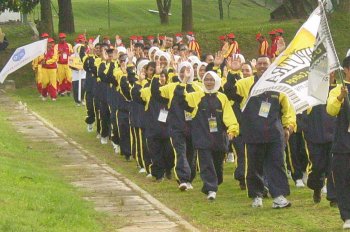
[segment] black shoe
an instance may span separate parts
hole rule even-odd
[[[314,204],[315,202],[316,204],[321,202],[321,189],[316,189],[318,190],[314,190],[313,197]]]
[[[126,161],[129,162],[131,161],[131,156],[125,156]]]
[[[334,208],[338,208],[338,206],[337,201],[330,201],[330,207]]]
[[[167,172],[165,174],[166,179],[171,180],[172,179],[172,175],[171,171]]]
[[[246,186],[245,181],[240,181],[239,184],[240,189],[242,190],[246,190]]]
[[[69,97],[71,93],[70,92],[66,92],[67,96]]]

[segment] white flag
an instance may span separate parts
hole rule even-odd
[[[0,83],[3,83],[7,76],[25,65],[46,52],[47,46],[47,39],[43,40],[41,40],[24,46],[16,49],[16,50],[13,54],[10,59],[1,71],[0,74]]]
[[[321,21],[321,14],[320,7],[317,7],[306,22],[301,27],[294,38],[285,50],[278,56],[253,87],[251,91],[250,97],[259,95],[267,91],[274,91],[284,93],[286,94],[294,107],[298,114],[308,108],[311,105],[321,104],[321,101],[314,97],[308,95],[308,77],[310,64],[315,45],[317,32]]]
[[[328,25],[327,18],[323,8],[322,10],[321,15],[321,22],[318,31],[315,48],[313,52],[312,58],[310,66],[310,71],[308,81],[308,94],[311,96],[316,98],[324,104],[326,104],[327,99],[329,90],[329,74],[334,71],[341,67],[336,52]]]
[[[94,47],[98,42],[99,44],[100,35],[98,35],[95,39],[92,44],[93,44]]]

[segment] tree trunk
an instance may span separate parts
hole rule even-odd
[[[182,0],[182,31],[185,32],[192,31],[193,29],[193,25],[192,8],[192,0]]]
[[[46,32],[51,36],[53,36],[54,31],[51,6],[51,1],[49,0],[40,0],[40,4],[41,18],[40,22],[38,24],[38,29],[40,33],[45,32]]]
[[[292,9],[295,17],[298,18],[302,18],[307,16],[308,14],[303,3],[303,0],[289,0],[289,2],[292,6]]]
[[[58,12],[59,20],[59,32],[69,33],[73,33],[75,32],[74,21],[72,5],[71,0],[58,0],[59,14]]]
[[[171,0],[157,0],[157,4],[159,13],[160,19],[161,24],[169,24],[169,14],[171,6]]]
[[[223,20],[224,15],[223,14],[223,0],[218,0],[219,8],[220,20]]]

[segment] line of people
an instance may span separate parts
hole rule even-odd
[[[246,189],[252,201],[252,208],[263,207],[263,198],[269,194],[273,199],[272,208],[285,208],[291,206],[291,202],[286,197],[291,194],[287,174],[288,168],[297,187],[308,187],[313,190],[313,201],[318,204],[321,200],[321,189],[325,187],[330,206],[339,207],[345,228],[350,228],[350,193],[348,137],[348,122],[347,88],[335,85],[334,76],[330,78],[330,96],[327,105],[319,105],[297,116],[286,95],[278,92],[267,92],[251,98],[243,111],[251,89],[271,64],[271,57],[259,53],[258,59],[247,62],[239,52],[238,43],[231,43],[228,50],[222,49],[214,55],[206,54],[199,58],[199,53],[194,49],[190,50],[187,44],[173,44],[173,37],[165,37],[161,44],[155,43],[149,48],[139,41],[132,41],[129,48],[122,46],[110,46],[105,37],[103,43],[93,44],[92,40],[88,41],[81,59],[86,76],[85,95],[87,111],[86,123],[88,132],[92,132],[96,123],[97,138],[105,145],[110,140],[115,152],[121,155],[128,161],[135,160],[140,172],[160,183],[166,178],[171,179],[173,174],[181,191],[187,191],[193,189],[192,183],[198,171],[203,182],[202,191],[210,201],[216,199],[218,187],[223,181],[223,166],[226,154],[231,152],[236,155],[237,165],[234,175],[242,190]],[[350,84],[350,56],[343,61],[346,79]],[[235,41],[232,33],[226,36],[229,41]]]

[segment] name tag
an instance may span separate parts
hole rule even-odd
[[[217,122],[216,117],[212,117],[208,118],[208,120],[210,133],[217,132],[218,132]]]
[[[263,101],[260,108],[259,113],[258,115],[262,117],[267,118],[271,107],[271,103]]]
[[[69,56],[65,53],[64,54],[63,52],[62,57],[65,61],[68,57]]]
[[[184,111],[185,117],[185,121],[192,121],[192,114],[190,112]]]
[[[166,123],[167,118],[168,114],[168,111],[164,109],[161,109],[158,117],[158,121],[165,123]]]

